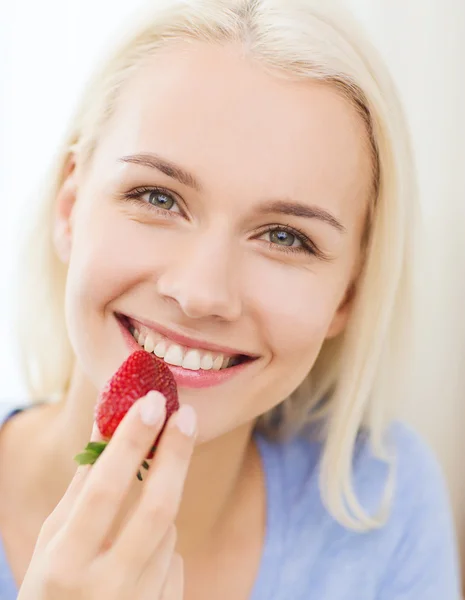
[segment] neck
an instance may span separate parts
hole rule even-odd
[[[90,436],[97,391],[79,369],[75,368],[67,397],[59,404],[28,411],[7,427],[11,431],[9,438],[5,436],[13,457],[27,438],[30,451],[28,460],[15,467],[15,501],[25,504],[19,512],[27,516],[28,527],[40,529],[43,522],[59,501],[69,484],[77,467],[72,457],[83,449]],[[253,423],[248,424],[212,441],[198,445],[193,455],[176,524],[178,532],[178,549],[185,557],[210,546],[221,530],[227,526],[227,516],[232,514],[230,508],[236,506],[239,498],[245,498],[244,492],[253,471],[250,466],[255,456],[255,450],[251,438]],[[136,482],[129,496],[129,503],[136,502],[140,491],[140,485]],[[24,451],[18,456],[24,456]]]

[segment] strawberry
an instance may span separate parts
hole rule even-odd
[[[161,392],[166,397],[166,419],[162,429],[147,457],[152,458],[159,439],[166,425],[166,420],[179,409],[177,387],[173,376],[168,366],[154,355],[142,350],[133,353],[119,368],[106,384],[99,396],[95,411],[95,419],[101,434],[107,441],[99,442],[90,442],[82,453],[77,455],[74,459],[80,464],[93,464],[101,454],[123,418],[136,400],[146,395],[149,391],[154,390]],[[143,467],[148,468],[147,464],[144,460]]]

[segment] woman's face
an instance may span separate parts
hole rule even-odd
[[[173,367],[178,383],[181,403],[190,403],[197,409],[201,440],[212,439],[256,418],[286,398],[307,376],[325,339],[338,334],[344,326],[351,306],[346,298],[360,266],[360,249],[371,184],[371,161],[364,125],[353,107],[331,87],[306,81],[293,82],[266,72],[235,49],[198,44],[170,49],[151,59],[125,86],[113,116],[104,128],[89,168],[79,177],[73,170],[59,193],[56,232],[62,255],[69,263],[66,299],[66,311],[70,337],[81,367],[96,386],[100,388],[137,344],[128,331],[129,327],[146,347],[179,366]]]

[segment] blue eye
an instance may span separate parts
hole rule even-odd
[[[266,242],[272,251],[276,251],[292,253],[300,253],[315,256],[323,260],[329,260],[305,233],[294,227],[281,224],[275,224],[258,234],[255,239],[261,239]],[[161,188],[147,187],[141,187],[122,194],[126,200],[147,211],[175,214],[185,216],[182,200],[178,200],[175,195]]]
[[[270,241],[278,245],[289,247],[293,247],[296,241],[298,242],[298,246],[302,245],[301,241],[298,239],[296,235],[288,231],[281,229],[275,229],[275,230],[268,232],[270,237]]]
[[[162,189],[155,188],[141,187],[124,194],[125,198],[139,206],[148,210],[156,209],[168,212],[179,213],[183,213],[179,202],[174,195]]]
[[[170,210],[176,203],[173,197],[166,193],[156,190],[152,190],[148,195],[148,203],[159,208],[162,208],[166,210]]]
[[[320,255],[319,251],[313,242],[309,239],[307,235],[295,228],[290,226],[278,225],[270,227],[265,231],[259,235],[259,239],[262,239],[267,242],[271,250],[292,253],[304,253],[314,255]]]

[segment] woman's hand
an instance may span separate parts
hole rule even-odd
[[[105,451],[93,467],[80,467],[63,498],[43,526],[30,564],[19,593],[18,600],[181,600],[183,596],[183,572],[182,559],[175,553],[176,533],[174,522],[179,506],[196,434],[195,414],[191,406],[184,406],[170,418],[144,482],[140,498],[131,515],[118,530],[114,539],[109,539],[110,532],[129,490],[133,484],[141,464],[162,427],[165,418],[164,397],[156,392],[150,392],[147,396],[137,401],[127,413]]]

